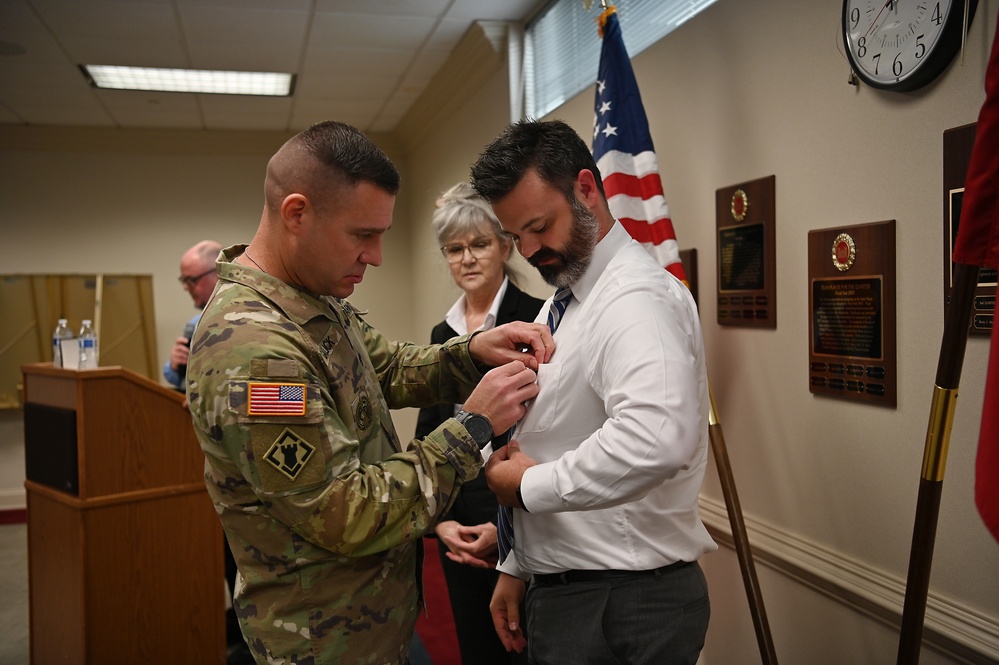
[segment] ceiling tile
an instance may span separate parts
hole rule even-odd
[[[37,16],[23,0],[4,0],[0,5],[0,40],[23,45],[42,39],[51,42],[51,37],[46,27],[39,21]]]
[[[311,52],[306,58],[302,67],[302,75],[321,76],[344,74],[349,75],[362,71],[371,76],[386,77],[400,77],[413,63],[413,54],[409,51],[365,49],[336,49],[322,52]]]
[[[317,0],[316,11],[323,13],[387,15],[392,16],[411,16],[437,17],[451,4],[452,0],[363,0]]]
[[[292,43],[269,44],[265,47],[247,49],[245,43],[237,43],[226,41],[200,41],[187,44],[191,67],[203,69],[246,71],[281,72],[299,73],[301,58],[297,45]]]
[[[181,23],[186,39],[191,42],[220,40],[235,45],[244,51],[266,48],[271,44],[301,44],[306,37],[309,16],[306,12],[183,5],[178,8]]]
[[[73,35],[62,40],[65,51],[75,64],[103,64],[148,67],[189,67],[190,63],[182,41],[178,39],[168,40],[146,39],[132,37],[109,40]]]
[[[428,37],[436,25],[436,20],[431,18],[391,16],[348,15],[317,13],[314,20],[310,37],[310,49],[319,48],[324,43],[331,47],[342,48],[370,48],[390,50],[412,50],[418,48]]]
[[[215,7],[226,7],[240,9],[264,9],[269,10],[275,8],[275,0],[174,0],[179,7],[192,6]],[[280,0],[280,8],[285,11],[298,11],[307,12],[311,10],[312,0]]]
[[[93,39],[115,39],[123,37],[134,39],[167,40],[180,38],[180,30],[172,7],[167,2],[159,3],[101,0],[88,0],[84,3],[77,0],[32,0],[32,5],[36,8],[44,23],[59,38],[74,35],[85,35]]]
[[[45,104],[40,106],[26,106],[18,109],[18,114],[30,124],[37,125],[56,125],[113,127],[115,123],[105,110],[95,104],[86,106],[75,105],[57,106],[50,104]]]
[[[294,103],[291,98],[271,98],[216,95],[199,95],[206,129],[236,129],[281,130],[287,127]]]
[[[335,101],[345,99],[357,100],[380,99],[387,98],[398,85],[398,80],[394,78],[366,76],[362,73],[356,73],[351,75],[344,75],[322,78],[303,76],[296,83],[296,96],[300,99],[315,99],[319,101]]]
[[[534,7],[540,5],[539,0],[458,0],[451,4],[446,14],[447,18],[467,20],[471,21],[478,20],[504,20],[521,21],[533,11]]]

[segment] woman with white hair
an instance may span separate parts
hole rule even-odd
[[[511,279],[518,277],[508,264],[514,249],[512,240],[504,233],[490,206],[465,182],[452,187],[439,198],[431,226],[455,283],[463,292],[442,321],[432,329],[431,343],[441,343],[452,337],[514,321],[533,321],[545,302],[520,291]],[[486,484],[483,472],[477,478],[463,485],[452,508],[435,527],[441,560],[448,587],[463,664],[485,665],[526,662],[526,654],[508,653],[497,637],[488,607],[498,575],[494,568],[497,556],[496,533],[497,500]],[[415,437],[425,437],[445,420],[454,416],[461,405],[441,405],[420,410]],[[506,444],[506,432],[497,434],[493,441],[494,449]]]

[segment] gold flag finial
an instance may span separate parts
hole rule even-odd
[[[600,37],[603,38],[605,25],[610,15],[616,12],[616,7],[613,5],[608,5],[606,0],[601,0],[601,6],[604,10],[597,19],[599,28],[598,32]]]

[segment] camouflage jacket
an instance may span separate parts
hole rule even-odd
[[[258,662],[291,665],[404,663],[417,612],[416,542],[451,505],[461,484],[477,475],[482,462],[478,447],[457,420],[449,419],[426,438],[401,447],[388,409],[463,401],[481,375],[468,353],[468,336],[427,347],[389,341],[365,323],[347,301],[312,295],[265,274],[233,263],[244,247],[226,248],[216,264],[221,279],[197,327],[188,369],[188,397],[197,435],[206,458],[206,483],[240,570],[234,602],[247,641]]]

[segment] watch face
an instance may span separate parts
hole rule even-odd
[[[464,412],[458,418],[475,441],[481,445],[491,440],[493,435],[492,428],[488,420],[481,415]]]
[[[925,85],[942,73],[959,49],[966,29],[964,12],[965,0],[843,0],[843,36],[848,58],[857,75],[867,84],[876,88],[904,91],[913,90]],[[977,5],[977,0],[970,0],[967,26],[972,22]]]

